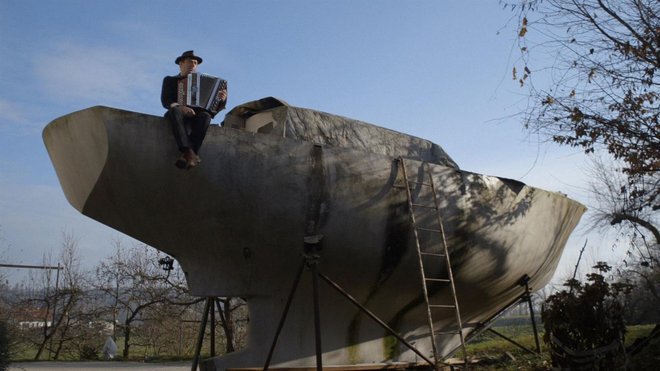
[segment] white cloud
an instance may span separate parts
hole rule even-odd
[[[22,109],[15,104],[9,101],[0,98],[0,125],[8,124],[21,123],[26,122],[26,118]]]
[[[6,141],[12,141],[20,137],[29,137],[35,135],[40,135],[43,125],[44,119],[40,110],[35,108],[34,104],[27,104],[20,100],[8,100],[0,97],[0,144]]]
[[[53,100],[61,102],[74,101],[78,103],[107,104],[113,104],[124,105],[138,97],[147,96],[148,92],[153,91],[153,75],[147,63],[148,59],[136,55],[129,50],[103,46],[87,46],[68,43],[59,43],[35,58],[34,71],[41,90]]]

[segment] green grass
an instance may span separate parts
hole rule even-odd
[[[496,335],[489,332],[485,332],[467,344],[468,355],[472,358],[480,359],[480,363],[469,369],[474,370],[551,370],[550,356],[542,339],[543,329],[539,325],[539,339],[542,351],[539,355],[529,353]],[[497,331],[521,344],[529,349],[536,350],[532,326],[500,326],[493,328]],[[656,341],[630,361],[633,370],[650,370],[660,363],[660,341]],[[637,325],[627,327],[626,345],[630,345],[638,338],[648,335],[655,325]],[[37,349],[27,349],[13,350],[12,355],[12,362],[27,361],[32,361]],[[144,347],[132,346],[130,360],[143,360],[148,352]],[[158,361],[189,360],[189,357],[178,357],[173,354],[156,357]],[[118,351],[121,355],[122,348],[121,339],[118,339]],[[202,354],[203,358],[208,355],[208,348]],[[454,357],[462,357],[460,350]],[[46,359],[48,352],[44,352],[42,359]],[[79,360],[60,358],[60,360]],[[219,354],[221,349],[217,349]]]
[[[470,369],[477,370],[552,370],[550,356],[542,339],[543,329],[539,326],[539,339],[541,347],[541,354],[535,355],[524,350],[494,334],[487,331],[467,344],[467,350],[470,357],[481,360],[481,362]],[[493,328],[497,331],[519,343],[529,349],[536,350],[532,326],[504,326]],[[656,342],[630,360],[635,370],[653,370],[660,360],[660,342]],[[648,335],[655,325],[637,325],[627,327],[626,346],[630,345],[638,338]]]
[[[626,327],[625,344],[627,346],[631,345],[638,338],[647,336],[651,332],[655,325],[635,325]]]

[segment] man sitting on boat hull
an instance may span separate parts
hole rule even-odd
[[[211,121],[212,115],[202,108],[183,105],[178,102],[178,83],[180,79],[186,78],[191,73],[196,72],[198,66],[204,60],[191,50],[185,52],[174,61],[180,68],[179,74],[174,76],[166,76],[163,81],[161,93],[161,101],[164,108],[168,109],[165,116],[171,124],[176,142],[181,155],[175,164],[182,169],[189,169],[198,165],[201,161],[198,154]],[[222,100],[226,100],[227,96],[226,90],[221,90],[217,96]]]

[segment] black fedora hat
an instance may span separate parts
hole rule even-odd
[[[182,53],[182,55],[176,58],[175,63],[176,64],[178,65],[181,61],[187,58],[193,59],[197,60],[198,64],[201,64],[204,60],[200,57],[195,55],[193,50],[189,50]]]

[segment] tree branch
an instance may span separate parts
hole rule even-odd
[[[653,234],[656,242],[656,245],[660,245],[660,232],[654,225],[647,221],[636,216],[632,215],[622,212],[618,212],[613,214],[610,223],[612,225],[620,224],[622,221],[627,221],[632,223],[643,227]]]

